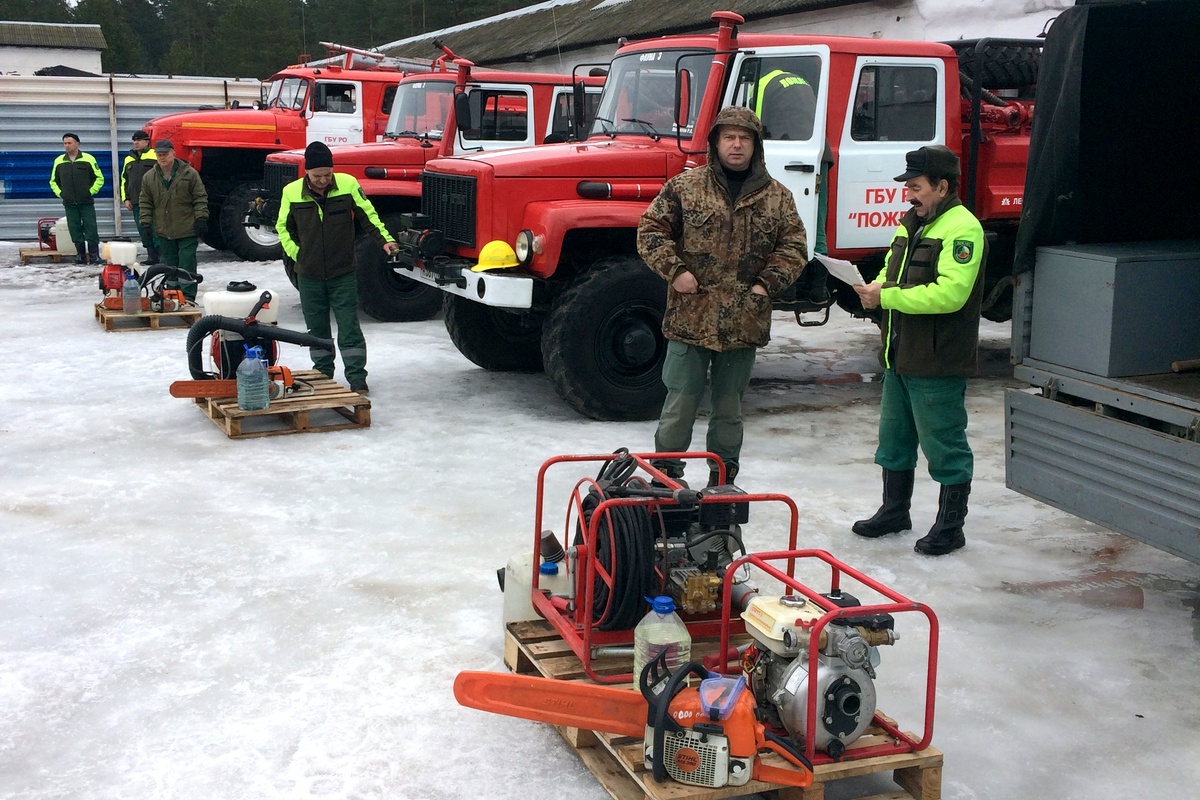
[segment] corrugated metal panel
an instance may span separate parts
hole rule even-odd
[[[0,45],[77,49],[103,50],[108,47],[99,24],[71,24],[5,21],[0,23]]]
[[[1200,444],[1098,414],[1085,407],[1072,406],[1011,388],[1006,394],[1006,467],[1008,488],[1200,564]]]
[[[206,79],[64,78],[26,76],[0,76],[0,118],[5,121],[0,127],[0,241],[27,241],[35,239],[37,218],[62,215],[62,207],[47,184],[54,159],[62,152],[61,137],[65,131],[80,135],[82,149],[94,155],[105,177],[105,185],[97,199],[96,208],[101,237],[116,235],[114,200],[120,193],[113,177],[130,146],[131,135],[153,117],[210,106],[223,107],[233,99],[247,105],[260,97],[257,80]],[[120,233],[133,236],[135,226],[127,211]],[[115,126],[110,115],[110,87],[115,110]]]

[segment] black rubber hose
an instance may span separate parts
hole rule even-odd
[[[204,371],[202,365],[202,343],[205,337],[216,331],[225,331],[240,334],[244,339],[251,340],[258,339],[283,342],[300,346],[327,350],[332,353],[336,351],[334,340],[316,337],[307,333],[292,331],[267,324],[249,323],[242,319],[217,315],[209,315],[203,317],[190,327],[186,343],[189,372],[194,380],[204,380],[216,378],[213,374]]]
[[[139,280],[139,285],[145,287],[155,278],[161,275],[187,283],[199,283],[203,281],[203,276],[189,272],[180,268],[163,265],[152,266],[143,273]]]

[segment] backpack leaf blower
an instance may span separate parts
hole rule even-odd
[[[219,315],[208,315],[201,318],[189,328],[186,344],[189,371],[193,380],[173,382],[170,387],[171,396],[187,398],[207,397],[214,398],[236,396],[236,369],[244,357],[244,349],[231,347],[219,348],[214,343],[218,372],[207,372],[202,365],[203,341],[211,334],[223,331],[241,336],[240,343],[248,347],[260,346],[269,359],[268,374],[271,380],[282,382],[285,393],[295,387],[290,369],[275,364],[276,343],[280,342],[335,352],[335,344],[333,340],[258,322],[257,317],[260,310],[268,307],[273,298],[271,292],[263,290],[259,299],[245,319]]]

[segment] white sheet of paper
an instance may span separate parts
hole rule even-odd
[[[815,258],[819,259],[831,275],[852,286],[858,286],[865,285],[865,281],[855,265],[851,262],[824,255],[816,255]]]

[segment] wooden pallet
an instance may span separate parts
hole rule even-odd
[[[136,314],[126,314],[123,310],[106,308],[101,304],[94,304],[94,315],[107,332],[118,332],[144,330],[157,330],[169,328],[188,328],[201,318],[202,312],[193,306],[189,309],[171,312],[140,312]]]
[[[63,257],[71,258],[73,254],[64,253],[57,250],[51,250],[36,248],[19,248],[19,253],[21,264],[27,264],[31,259],[38,258],[48,258],[54,263],[60,263]]]
[[[890,772],[900,790],[856,798],[861,800],[941,800],[942,753],[931,747],[921,752],[820,764],[814,769],[814,783],[807,788],[785,787],[753,780],[742,786],[710,789],[669,782],[658,785],[643,765],[643,740],[606,733],[554,726],[614,800],[709,800],[740,797],[771,791],[775,800],[824,800],[826,783],[845,778]],[[509,623],[506,627],[504,661],[511,671],[559,680],[588,681],[577,656],[545,620]],[[600,675],[630,672],[630,657],[608,657],[592,661],[593,670]],[[858,748],[882,744],[888,739],[882,729],[872,726],[864,736],[847,748],[849,755]],[[692,659],[697,660],[718,649],[716,640],[692,640]],[[762,757],[773,765],[786,766],[784,760],[772,754]]]
[[[280,400],[272,400],[267,409],[254,411],[239,410],[236,398],[195,398],[195,402],[201,409],[230,439],[246,439],[305,432],[319,432],[370,427],[370,400],[314,370],[293,372],[293,376],[297,384],[306,383],[313,387],[313,394],[296,395]]]

